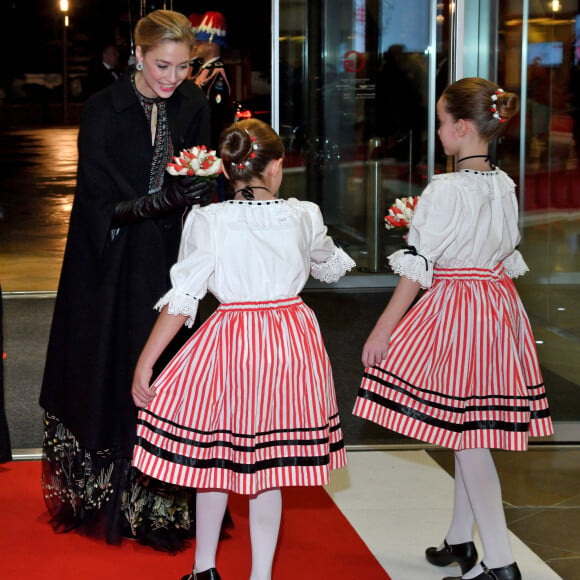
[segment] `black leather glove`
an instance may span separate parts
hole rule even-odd
[[[148,219],[154,218],[178,208],[182,208],[197,204],[206,205],[213,201],[217,188],[216,180],[200,179],[194,176],[177,176],[171,178],[167,186],[157,193],[140,197],[134,200],[119,202],[114,207],[111,226],[114,228],[139,222]]]
[[[208,204],[213,201],[217,191],[217,179],[205,179],[194,176],[174,176],[170,178],[167,187],[169,197],[173,200],[177,207],[184,207],[198,204],[203,206]]]

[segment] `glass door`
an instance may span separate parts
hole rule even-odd
[[[434,107],[438,96],[451,79],[467,76],[484,76],[521,95],[521,113],[492,151],[499,166],[515,179],[520,205],[522,239],[520,247],[531,272],[515,281],[531,319],[545,380],[560,439],[580,441],[579,381],[580,373],[580,304],[578,300],[580,281],[580,12],[577,1],[533,2],[526,0],[458,0],[409,2],[405,0],[278,0],[278,17],[279,129],[287,148],[288,158],[282,193],[318,202],[331,232],[357,261],[357,270],[341,280],[339,287],[393,287],[397,280],[389,270],[385,257],[404,243],[399,232],[384,229],[384,214],[396,198],[420,193],[433,173],[453,169],[436,139]]]
[[[519,167],[515,174],[519,191],[522,237],[521,250],[530,268],[530,273],[515,281],[531,319],[553,418],[557,422],[556,433],[557,440],[576,441],[580,440],[580,301],[580,251],[578,243],[580,232],[580,114],[580,13],[577,2],[526,2],[500,3],[499,26],[502,50],[500,61],[505,75],[499,80],[522,95],[521,121],[506,147],[507,159],[515,157],[514,144],[518,143]]]
[[[442,40],[447,18],[436,14],[436,3],[429,1],[411,3],[406,0],[341,0],[334,2],[301,2],[280,0],[279,6],[279,128],[288,152],[283,190],[319,203],[334,235],[347,246],[358,265],[357,273],[350,276],[390,273],[384,257],[402,244],[401,234],[388,232],[384,226],[384,214],[396,198],[418,194],[427,183],[429,156],[429,114],[434,115],[434,99],[428,98],[437,82],[444,86],[447,81],[448,62]],[[434,31],[438,38],[436,55],[433,55]]]

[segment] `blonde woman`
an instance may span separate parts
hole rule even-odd
[[[177,258],[183,216],[190,205],[211,199],[214,193],[209,182],[193,183],[176,178],[169,181],[165,166],[183,148],[210,143],[208,102],[198,87],[186,80],[194,38],[187,18],[177,12],[157,10],[144,17],[135,25],[136,70],[88,98],[84,108],[79,134],[78,179],[49,344],[40,402],[46,413],[43,483],[45,499],[56,530],[79,529],[86,533],[104,535],[109,543],[119,543],[124,535],[172,552],[183,547],[184,536],[193,535],[193,494],[141,478],[131,467],[136,425],[136,411],[131,398],[131,378],[135,363],[156,318],[152,309],[159,295],[169,289],[169,269]]]

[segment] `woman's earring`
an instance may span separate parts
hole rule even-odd
[[[141,61],[137,61],[136,65],[136,70],[141,71],[143,70],[143,62]]]

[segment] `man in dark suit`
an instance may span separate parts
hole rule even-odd
[[[119,76],[119,52],[117,48],[114,44],[108,44],[103,48],[101,60],[95,63],[89,70],[86,82],[85,97],[89,96],[114,82]]]
[[[191,77],[204,92],[210,105],[211,131],[211,148],[217,149],[221,132],[235,121],[233,98],[224,63],[220,54],[221,48],[227,46],[226,37],[226,22],[224,17],[221,13],[212,11],[204,14],[200,24],[196,27],[192,25],[195,32],[196,44],[193,54]]]

